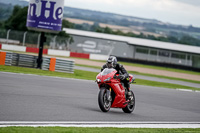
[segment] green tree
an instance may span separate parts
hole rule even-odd
[[[96,31],[100,26],[98,25],[100,24],[96,22],[90,27],[90,31]]]
[[[170,42],[177,43],[178,41],[178,39],[177,38],[172,36],[168,36],[169,43]]]
[[[107,27],[104,29],[104,33],[113,34],[113,32],[111,28]]]
[[[192,37],[190,36],[184,36],[177,42],[184,44],[192,45],[196,46],[200,46],[200,40]]]
[[[27,30],[26,24],[27,14],[28,7],[25,7],[23,8],[19,6],[15,6],[13,10],[12,15],[8,18],[9,19],[5,21],[5,28],[8,29],[16,30],[25,31]]]
[[[2,23],[0,20],[0,29],[4,27],[3,21]]]
[[[100,27],[99,27],[94,31],[96,32],[103,33],[104,31],[104,29]]]
[[[119,30],[118,30],[114,32],[114,34],[119,35],[124,35],[122,36],[126,35],[126,34]]]
[[[72,23],[64,19],[63,18],[62,24],[62,28],[74,28],[75,25]]]

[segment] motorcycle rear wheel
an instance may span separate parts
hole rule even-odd
[[[132,90],[130,90],[132,94],[133,98],[131,102],[129,102],[127,106],[124,108],[121,109],[125,112],[123,113],[132,113],[135,107],[135,98],[134,94]]]
[[[110,102],[107,98],[107,94],[106,91],[110,91],[105,88],[101,88],[99,92],[98,99],[99,106],[102,111],[104,112],[108,112],[110,110],[111,104],[111,100]]]

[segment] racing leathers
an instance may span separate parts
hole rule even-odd
[[[123,83],[127,90],[128,92],[129,90],[129,86],[130,88],[129,81],[129,74],[128,73],[123,66],[124,65],[122,65],[118,63],[113,67],[117,72],[116,74],[119,74],[119,78],[120,78],[122,83]],[[107,64],[104,64],[101,69],[102,72],[105,68],[109,68],[107,66]]]

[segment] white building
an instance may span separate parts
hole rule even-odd
[[[85,53],[91,53],[107,55],[114,55],[118,57],[129,58],[146,61],[157,62],[171,64],[186,66],[192,67],[195,68],[200,68],[200,47],[186,45],[166,42],[156,41],[152,40],[129,37],[115,35],[93,32],[78,30],[65,28],[64,31],[69,34],[73,37],[74,41],[70,46],[71,51]]]

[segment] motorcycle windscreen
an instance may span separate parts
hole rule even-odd
[[[106,75],[113,72],[113,71],[117,71],[115,69],[111,68],[105,68],[101,73],[102,76]]]

